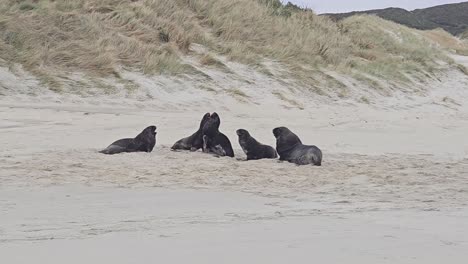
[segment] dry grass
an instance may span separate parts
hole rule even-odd
[[[266,1],[244,0],[144,0],[133,1],[123,0],[63,0],[59,1],[45,0],[0,1],[0,58],[12,63],[21,63],[27,70],[53,73],[59,71],[78,71],[100,76],[118,76],[120,67],[152,74],[174,74],[191,72],[194,68],[183,63],[180,58],[190,53],[190,44],[195,43],[203,44],[212,53],[224,55],[233,60],[257,66],[266,58],[275,60],[292,69],[300,69],[296,76],[305,76],[317,73],[319,68],[331,68],[342,72],[357,71],[391,80],[407,81],[404,76],[409,72],[424,73],[433,72],[436,68],[436,61],[448,61],[439,48],[430,44],[434,41],[434,34],[429,33],[424,37],[416,31],[372,16],[351,17],[338,24],[325,17],[315,15],[312,11],[296,11],[283,14],[274,5],[264,5]],[[218,63],[211,55],[200,58],[203,65],[214,65]]]
[[[468,30],[466,31],[460,35],[460,38],[464,39],[468,39]]]
[[[201,57],[200,62],[203,65],[223,65],[219,60],[215,59],[212,55],[208,54],[206,54]]]
[[[366,73],[389,80],[393,80],[405,82],[409,81],[406,77],[407,74],[418,74],[431,73],[437,70],[438,66],[437,61],[444,61],[449,62],[450,60],[432,41],[422,35],[417,31],[374,16],[362,15],[364,16],[354,16],[343,20],[341,27],[344,34],[348,35],[352,43],[356,46],[352,53],[354,56],[350,63],[352,68],[356,68],[361,72]]]
[[[462,40],[441,29],[435,29],[437,30],[421,31],[421,35],[422,34],[436,43],[441,47],[456,52],[457,54],[464,55],[468,55],[468,44]]]
[[[459,70],[466,75],[468,75],[468,68],[466,66],[459,64],[456,65]]]
[[[364,96],[362,96],[359,101],[366,104],[370,104],[370,102],[369,98],[368,98]]]
[[[291,99],[285,96],[282,92],[278,91],[274,91],[273,94],[274,95],[279,99],[282,101],[286,102],[292,106],[301,110],[304,110],[304,106],[300,104],[300,103],[293,99]]]
[[[229,68],[222,62],[216,58],[212,55],[208,53],[203,55],[202,55],[199,61],[201,65],[206,66],[211,66],[216,68],[225,72],[230,72]]]
[[[187,50],[190,43],[198,40],[196,36],[202,36],[190,21],[184,22],[182,17],[177,18],[178,6],[167,1],[116,1],[108,0],[96,1],[74,0],[48,1],[22,1],[1,1],[0,6],[0,56],[6,60],[21,63],[28,69],[41,68],[76,70],[102,75],[114,74],[120,65],[150,73],[174,73],[186,71],[186,67],[180,63],[178,52]],[[188,35],[189,30],[194,33]]]
[[[228,89],[227,92],[228,93],[235,97],[237,97],[247,99],[249,98],[249,96],[241,90],[237,88],[230,88],[232,89]]]

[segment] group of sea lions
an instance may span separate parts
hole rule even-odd
[[[300,165],[310,165],[321,166],[322,158],[322,152],[317,146],[303,145],[298,136],[285,127],[279,127],[272,130],[276,140],[276,151],[273,147],[259,143],[256,139],[251,136],[248,131],[244,129],[240,129],[236,131],[239,138],[239,143],[243,150],[247,156],[247,160],[271,159],[275,159],[279,156],[279,160],[286,161]],[[212,114],[207,113],[203,116],[198,129],[194,134],[178,141],[172,146],[171,150],[185,150],[196,151],[200,149],[204,152],[213,154],[217,156],[223,156],[234,157],[234,152],[230,141],[227,136],[220,132],[219,129],[221,123],[219,115],[216,112]],[[105,149],[99,152],[105,154],[115,154],[125,152],[151,152],[156,144],[156,126],[149,126],[134,138],[121,139],[113,143]]]

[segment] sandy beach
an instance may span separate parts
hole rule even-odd
[[[258,0],[122,1],[64,0],[60,1],[19,0],[0,3],[0,264],[49,264],[218,263],[423,264],[467,264],[468,255],[468,19],[468,2],[437,5],[445,1],[413,1],[416,11],[400,1],[369,1],[368,11],[365,2],[348,1]],[[205,136],[205,148],[226,158],[208,153],[170,150],[174,143],[197,132],[203,115],[209,126],[196,135]],[[258,142],[276,148],[278,135],[280,158],[246,161],[260,152],[274,158],[275,151],[239,134],[243,146],[239,145],[238,129],[247,130]],[[350,14],[321,14],[323,5],[331,5]],[[127,151],[150,151],[104,155],[123,148]],[[318,164],[300,166],[279,159]],[[221,118],[220,135],[216,129],[218,124],[215,113]],[[381,5],[389,8],[375,10]]]
[[[424,96],[407,99],[383,98],[380,105],[311,102],[303,110],[228,101],[210,100],[223,105],[184,104],[180,107],[154,102],[142,107],[138,101],[125,100],[97,104],[62,99],[59,95],[55,101],[27,96],[4,96],[0,104],[0,260],[10,263],[30,263],[38,260],[42,263],[127,263],[151,261],[205,263],[308,263],[312,260],[324,263],[464,263],[468,246],[468,143],[465,136],[468,129],[467,92],[465,80],[448,78]],[[299,135],[304,143],[318,145],[324,152],[323,167],[300,166],[271,160],[246,162],[235,133],[238,128],[248,129],[255,138],[265,144],[275,145],[271,130],[277,126],[287,126]],[[217,111],[221,117],[221,130],[231,139],[237,158],[218,158],[202,153],[174,152],[169,149],[175,141],[194,132],[202,115],[208,111]],[[96,153],[116,139],[137,135],[145,126],[158,125],[157,145],[153,153],[136,153],[108,156]]]
[[[432,208],[428,200],[426,209],[389,209],[361,210],[352,203],[340,203],[330,206],[314,199],[297,199],[261,196],[225,191],[142,188],[133,189],[67,185],[44,188],[2,190],[2,211],[6,209],[8,213],[6,218],[2,217],[1,257],[11,263],[30,263],[38,260],[42,263],[103,263],[163,262],[190,263],[282,263],[287,262],[308,263],[312,260],[327,263],[347,262],[352,263],[438,263],[445,261],[452,263],[463,263],[466,253],[467,209]],[[5,203],[5,199],[15,200],[14,204]]]

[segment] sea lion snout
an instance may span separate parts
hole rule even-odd
[[[149,128],[152,134],[156,135],[158,133],[156,131],[157,127],[153,125],[154,126],[150,126],[147,128]]]

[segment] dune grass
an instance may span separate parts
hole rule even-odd
[[[392,80],[407,81],[407,75],[417,73],[433,73],[439,66],[438,61],[450,62],[451,60],[429,39],[423,36],[420,32],[374,16],[361,15],[363,16],[353,16],[342,21],[342,26],[344,33],[350,37],[352,43],[358,47],[352,53],[359,59],[353,61],[355,67],[366,73],[369,73],[375,76],[385,78]]]
[[[45,0],[0,1],[0,58],[8,62],[21,64],[31,72],[77,71],[100,76],[117,76],[121,67],[150,74],[169,74],[190,73],[195,70],[181,60],[182,56],[190,55],[190,44],[195,43],[204,45],[211,53],[223,55],[235,61],[257,66],[266,58],[278,61],[301,76],[317,73],[317,69],[326,68],[344,72],[357,71],[391,80],[407,81],[406,74],[414,72],[432,73],[437,67],[437,61],[450,61],[433,42],[437,42],[430,33],[425,35],[413,30],[373,16],[358,16],[349,18],[337,23],[323,16],[318,16],[311,11],[278,5],[278,0],[111,0],[63,0],[59,1]],[[202,65],[217,65],[216,59],[208,55],[202,58]]]
[[[466,31],[459,36],[463,39],[468,39],[468,30]]]
[[[177,12],[177,6],[167,1],[149,1],[141,2],[104,0],[100,1],[68,0],[56,1],[2,1],[0,8],[0,27],[1,31],[0,56],[6,60],[20,63],[29,69],[44,67],[58,70],[63,69],[84,71],[88,73],[103,75],[113,74],[120,65],[144,71],[148,73],[176,73],[186,70],[180,62],[178,52],[187,50],[189,45],[193,41],[198,41],[196,33],[190,35],[186,33],[192,30],[196,32],[191,22],[183,22],[183,17],[173,19],[178,21],[172,21],[167,17]]]
[[[463,55],[468,55],[468,46],[467,42],[462,39],[457,38],[445,31],[441,29],[434,29],[436,30],[422,31],[421,30],[421,34],[422,34],[436,43],[441,47],[453,51],[458,54]]]

